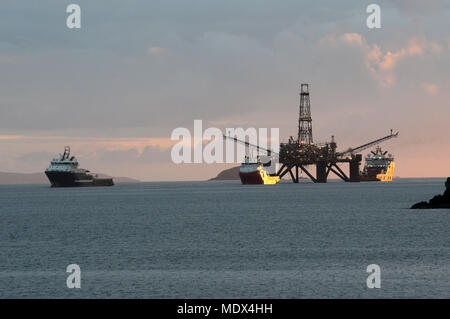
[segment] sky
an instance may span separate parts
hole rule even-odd
[[[83,167],[114,176],[126,176],[148,181],[205,180],[233,164],[173,164],[170,157],[172,131],[178,127],[192,128],[195,119],[202,119],[204,127],[254,127],[279,128],[281,140],[286,141],[290,135],[296,136],[300,83],[310,83],[314,142],[327,142],[333,134],[341,150],[387,135],[391,128],[400,131],[400,136],[381,145],[396,157],[396,175],[403,177],[450,177],[450,104],[450,0],[421,1],[417,0],[366,1],[234,0],[223,1],[209,0],[120,1],[2,0],[0,4],[0,172],[43,172],[51,160],[69,144]],[[66,8],[71,2],[81,6],[81,29],[68,29]],[[381,6],[381,29],[368,29],[366,8],[371,2]]]

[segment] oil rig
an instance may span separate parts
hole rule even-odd
[[[289,173],[292,180],[295,184],[299,182],[299,171],[303,171],[314,183],[326,183],[330,173],[330,171],[346,182],[360,182],[360,167],[362,159],[362,155],[358,153],[368,148],[398,136],[398,132],[394,133],[392,129],[390,134],[367,143],[347,150],[342,152],[336,152],[337,144],[332,135],[331,142],[319,144],[313,142],[311,109],[308,84],[301,84],[298,126],[298,135],[297,139],[290,137],[288,143],[280,143],[279,159],[280,167],[277,174],[281,178]],[[349,167],[349,174],[347,175],[338,165],[338,163],[348,163]],[[316,172],[315,176],[305,167],[311,165],[316,165]]]

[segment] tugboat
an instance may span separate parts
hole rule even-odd
[[[257,156],[256,160],[251,160],[247,155],[241,165],[239,172],[239,176],[241,180],[242,184],[277,184],[280,180],[280,176],[270,174],[263,168],[271,166],[271,161],[262,164],[260,156]]]
[[[93,174],[88,170],[80,168],[77,160],[74,156],[70,156],[70,147],[65,145],[64,153],[59,155],[60,157],[52,160],[50,166],[46,169],[45,173],[49,180],[52,187],[75,187],[98,186],[114,186],[113,178],[99,178],[97,174]]]
[[[365,165],[363,170],[360,175],[362,181],[373,181],[392,182],[395,168],[395,164],[393,156],[386,151],[383,152],[378,145],[375,152],[371,151],[371,154],[368,154],[365,159]]]

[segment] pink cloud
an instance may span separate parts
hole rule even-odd
[[[422,86],[425,92],[430,95],[435,95],[439,93],[440,89],[441,88],[437,85],[432,83],[423,83]]]
[[[396,77],[394,73],[395,69],[400,61],[412,57],[422,56],[426,54],[440,54],[443,50],[439,43],[422,38],[412,38],[408,40],[407,44],[391,51],[384,51],[379,45],[367,43],[363,36],[357,33],[345,33],[339,36],[333,35],[328,35],[319,42],[334,46],[341,44],[349,45],[361,51],[365,57],[367,68],[371,75],[377,80],[380,87],[388,87],[393,86],[396,82]],[[437,94],[439,88],[427,85],[425,89],[428,94]],[[450,49],[450,38],[447,43]]]
[[[363,46],[365,43],[365,42],[360,34],[356,33],[346,33],[340,37],[345,42],[351,44],[355,44],[359,46]]]
[[[379,46],[375,44],[374,44],[368,53],[367,58],[371,61],[379,61],[382,55],[382,53]]]
[[[395,84],[396,82],[396,77],[392,74],[385,74],[379,81],[379,85],[383,87],[389,87]]]
[[[424,49],[426,45],[420,43],[416,40],[410,40],[409,44],[407,48],[402,48],[399,50],[394,52],[388,51],[383,58],[379,65],[381,69],[386,70],[393,69],[397,65],[398,61],[405,57],[410,56],[422,55]]]
[[[379,63],[379,67],[383,70],[388,70],[393,69],[396,65],[399,59],[400,59],[407,54],[405,49],[400,49],[402,50],[393,53],[393,52],[388,51],[383,58],[382,62]]]
[[[421,47],[418,43],[411,43],[407,50],[409,56],[420,55],[422,55],[423,51],[422,45]]]
[[[443,50],[441,46],[437,43],[436,42],[432,42],[431,44],[430,42],[430,49],[432,53],[436,53],[438,54],[442,52]]]

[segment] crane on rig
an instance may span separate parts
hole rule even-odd
[[[350,148],[343,152],[339,152],[335,154],[338,156],[344,156],[358,153],[364,150],[373,146],[381,143],[390,139],[398,137],[399,133],[400,132],[393,133],[393,132],[392,128],[390,134],[386,136],[370,142],[359,146],[354,148]]]
[[[273,151],[259,146],[260,145],[255,145],[250,143],[246,141],[240,140],[238,138],[225,135],[222,136],[226,139],[228,139],[234,141],[234,142],[242,144],[250,148],[253,148],[257,150],[258,151],[262,150],[262,151],[266,152],[268,156],[271,156],[273,153],[274,155],[279,154]]]

